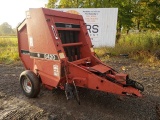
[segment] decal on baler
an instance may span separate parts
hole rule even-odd
[[[53,65],[53,75],[55,76],[59,76],[59,70],[58,65]]]
[[[29,43],[30,47],[33,47],[33,38],[31,37],[29,37]]]
[[[56,40],[57,38],[58,40],[58,36],[56,31],[53,25],[51,27],[54,35]]]
[[[56,27],[65,28],[80,28],[80,25],[76,24],[64,23],[55,23]]]
[[[58,60],[58,56],[54,54],[40,53],[28,52],[30,51],[25,50],[21,50],[21,53],[26,55],[30,55],[32,57],[39,58],[43,58],[47,60]]]
[[[52,54],[44,54],[44,58],[46,59],[53,60],[58,60],[58,57],[56,55]]]
[[[64,53],[59,53],[59,57],[62,59],[66,57],[65,56]]]

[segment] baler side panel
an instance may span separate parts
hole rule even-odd
[[[61,71],[60,63],[56,61],[40,60],[36,60],[35,62],[35,66],[36,64],[38,67],[38,72],[41,78],[43,84],[45,84],[49,86],[56,87],[58,84],[60,79]],[[58,69],[53,68],[55,67]]]
[[[59,57],[57,52],[58,50],[57,42],[55,39],[55,37],[52,30],[53,21],[52,20],[52,16],[45,15],[43,9],[31,9],[29,10],[30,18],[27,19],[27,23],[28,37],[33,41],[28,41],[34,43],[29,46],[30,55],[31,59],[34,59],[34,65],[32,70],[37,74],[37,71],[40,76],[43,84],[49,85],[55,88],[60,80],[60,62]],[[54,76],[54,71],[53,66],[55,65],[59,68],[58,71],[58,75]]]
[[[30,58],[29,53],[28,37],[27,30],[27,26],[25,25],[19,30],[18,31],[18,42],[19,46],[18,44],[19,50],[19,54],[22,61],[26,69],[32,69],[33,67],[33,59]]]
[[[33,45],[31,46],[29,46],[30,52],[48,53],[51,54],[57,54],[56,44],[54,43],[53,38],[54,40],[53,32],[51,28],[52,23],[53,24],[51,20],[51,17],[47,16],[43,13],[43,9],[30,9],[29,13],[31,17],[27,19],[27,24],[28,36],[33,38]],[[50,21],[47,21],[47,19],[50,19]]]
[[[83,18],[80,22],[81,29],[80,30],[79,38],[80,42],[83,42],[83,46],[81,47],[80,52],[82,53],[81,57],[82,55],[82,58],[91,57],[92,54],[91,51],[92,46],[91,41],[89,35],[87,31],[86,25],[83,20]]]

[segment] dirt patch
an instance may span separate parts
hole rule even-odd
[[[123,58],[119,59],[114,58],[106,63],[122,73],[121,67],[126,67],[126,72],[130,74],[130,78],[136,80],[144,85],[145,89],[143,98],[124,97],[120,97],[116,95],[84,89],[79,88],[81,104],[79,106],[75,100],[67,101],[65,97],[64,91],[59,91],[53,92],[46,89],[42,88],[38,98],[30,99],[24,96],[20,87],[19,81],[18,81],[20,73],[24,70],[23,66],[20,62],[15,64],[9,65],[4,65],[0,64],[0,119],[3,120],[14,119],[12,120],[19,119],[36,119],[41,120],[48,119],[53,118],[51,119],[70,120],[89,120],[87,119],[96,120],[108,120],[112,119],[121,120],[133,120],[137,119],[148,120],[156,120],[160,119],[159,117],[160,91],[160,66],[155,66],[145,65],[132,60]]]

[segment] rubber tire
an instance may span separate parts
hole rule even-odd
[[[22,88],[22,90],[25,95],[26,96],[30,98],[34,98],[37,97],[40,91],[40,81],[34,72],[33,72],[29,70],[25,70],[27,71],[23,71],[21,74],[19,79],[21,88]],[[26,79],[30,80],[30,81],[32,85],[31,90],[28,94],[24,89],[23,86],[23,82],[24,78],[28,78]]]

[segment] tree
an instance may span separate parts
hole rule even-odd
[[[6,22],[4,22],[4,23],[0,25],[0,34],[3,35],[9,35],[14,33],[13,29],[12,29],[11,25],[10,25]]]
[[[133,20],[132,22],[133,14],[133,10],[132,10],[134,6],[133,5],[133,1],[131,0],[122,0],[124,1],[118,0],[114,0],[114,1],[113,3],[109,2],[112,4],[112,7],[117,7],[118,9],[118,21],[117,32],[121,33],[122,28],[127,31],[128,34],[129,30],[133,27]]]
[[[124,1],[120,0],[68,0],[70,1],[66,0],[60,0],[60,2],[58,6],[58,8],[102,8],[113,7],[117,7],[119,8],[118,23],[118,29],[120,32],[122,27],[127,28],[128,31],[131,28],[132,24],[132,19],[133,15],[131,10],[133,6],[132,6],[131,2],[133,1],[131,0],[122,0]],[[48,5],[49,6],[56,3],[56,0],[49,0]]]
[[[159,29],[160,27],[160,0],[60,0],[59,5],[55,6],[55,2],[56,4],[57,0],[49,0],[48,5],[46,5],[50,8],[57,8],[55,7],[61,8],[116,8],[114,7],[118,8],[118,23],[117,30],[120,34],[122,29],[122,28],[128,32],[131,29],[137,29],[140,31],[144,29]]]
[[[57,0],[48,0],[47,8],[56,8],[56,3],[59,1]]]
[[[149,11],[148,12],[148,17],[147,21],[148,19],[147,23],[148,22],[146,27],[152,29],[156,30],[154,29],[160,29],[160,1],[158,0],[150,0],[150,2],[148,4]]]
[[[160,28],[160,23],[159,25],[160,21],[160,1],[158,0],[138,0],[135,4],[135,6],[133,10],[134,14],[133,23],[134,21],[135,25],[139,31],[144,30],[152,29],[156,30]]]

